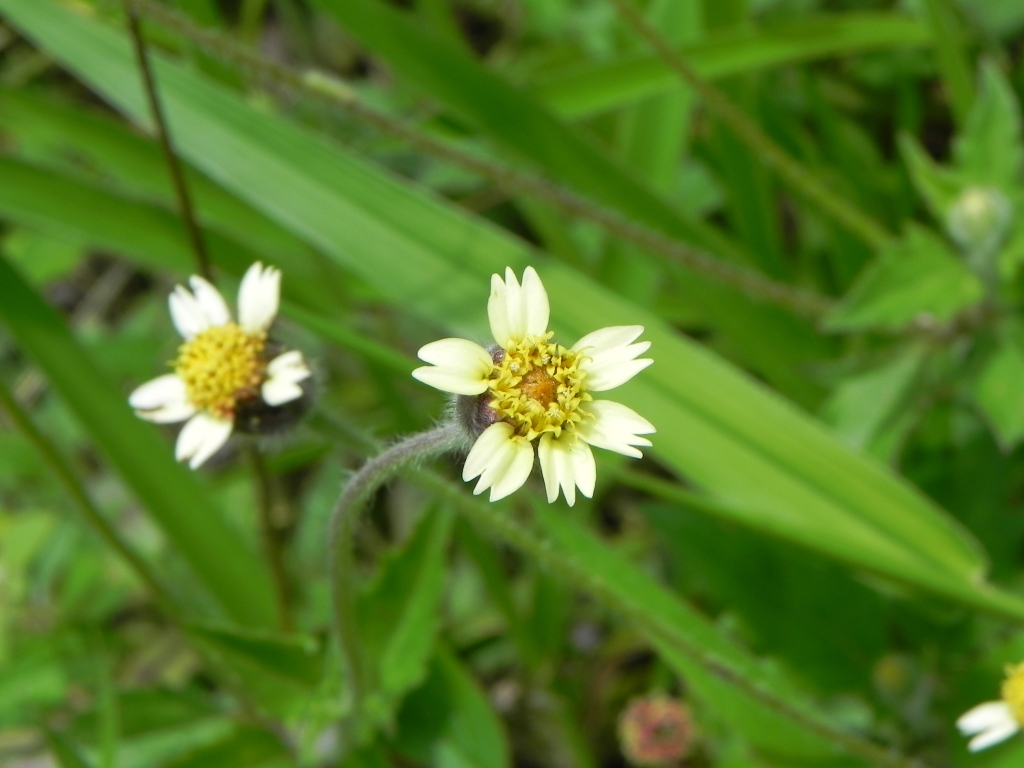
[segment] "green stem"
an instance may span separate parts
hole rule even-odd
[[[234,41],[196,25],[185,17],[151,0],[132,0],[142,13],[178,33],[196,45],[258,75],[260,79],[288,92],[301,92],[333,106],[339,106],[378,129],[409,143],[427,153],[472,171],[510,193],[533,196],[544,200],[563,213],[592,221],[610,233],[681,265],[732,287],[756,299],[775,304],[812,317],[822,316],[832,309],[833,302],[826,297],[769,278],[757,271],[724,261],[648,227],[638,224],[618,213],[545,178],[525,173],[510,166],[468,153],[386,114],[361,101],[357,93],[337,78],[315,71],[300,71],[266,59]]]
[[[260,448],[254,444],[249,447],[250,460],[256,484],[256,497],[258,511],[260,532],[264,554],[267,559],[273,583],[278,611],[279,624],[282,631],[288,633],[294,629],[294,617],[289,595],[287,573],[284,562],[283,543],[273,519],[273,491],[270,476]]]
[[[621,15],[629,24],[687,84],[697,92],[707,108],[742,141],[747,145],[794,190],[816,205],[826,214],[877,252],[891,241],[891,234],[855,206],[834,193],[827,185],[788,154],[722,92],[699,75],[673,46],[647,22],[630,0],[611,0]]]
[[[359,715],[368,684],[360,647],[356,623],[355,562],[353,540],[357,516],[375,491],[401,469],[416,461],[421,461],[458,448],[465,441],[461,428],[450,422],[412,436],[388,448],[367,462],[346,483],[331,515],[329,531],[329,571],[334,627],[350,691],[351,712],[354,717]]]
[[[209,257],[196,218],[194,208],[181,166],[173,146],[168,125],[159,97],[150,61],[147,45],[134,4],[134,0],[123,0],[127,17],[128,25],[150,110],[157,129],[158,136],[169,170],[180,214],[183,219],[199,272],[203,277],[212,282],[212,271]]]
[[[133,551],[106,519],[93,502],[73,471],[53,443],[41,433],[4,383],[0,379],[0,404],[7,412],[14,423],[33,446],[80,509],[86,519],[99,533],[106,543],[120,555],[147,587],[162,608],[172,616],[176,615],[172,598],[139,555]]]

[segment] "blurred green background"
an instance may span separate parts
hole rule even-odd
[[[1004,665],[1024,661],[1024,277],[1021,99],[1024,94],[1024,2],[1012,0],[146,0],[138,3],[164,106],[220,286],[229,298],[254,260],[282,268],[285,294],[275,335],[314,362],[317,404],[291,432],[260,439],[266,484],[239,438],[198,473],[174,463],[173,430],[137,420],[126,394],[166,369],[179,344],[165,307],[168,290],[196,271],[127,32],[124,5],[116,0],[0,0],[0,765],[20,768],[601,767],[627,764],[616,721],[637,696],[668,695],[687,703],[696,731],[682,764],[699,768],[1014,768],[1024,763],[1022,738],[971,756],[953,724],[965,709],[998,696]],[[332,640],[326,543],[328,516],[344,481],[382,445],[436,423],[446,401],[409,377],[418,347],[448,334],[484,340],[490,273],[535,265],[552,299],[552,327],[564,344],[603,325],[644,324],[655,363],[617,397],[659,428],[642,462],[601,454],[595,499],[545,505],[538,482],[496,506],[469,495],[457,455],[405,473],[377,495],[356,531],[358,627],[372,690],[354,705]]]

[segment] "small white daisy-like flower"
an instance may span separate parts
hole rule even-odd
[[[637,447],[652,445],[643,435],[656,432],[651,423],[620,403],[593,399],[591,394],[619,387],[653,362],[649,359],[636,359],[650,347],[650,342],[634,343],[643,331],[642,326],[611,326],[586,335],[569,349],[554,342],[548,329],[549,309],[548,296],[534,268],[526,268],[521,286],[511,269],[506,269],[505,279],[493,274],[488,309],[491,330],[497,345],[489,350],[469,340],[450,338],[428,344],[419,350],[419,357],[430,365],[415,369],[413,377],[438,389],[460,396],[457,410],[477,438],[464,464],[463,479],[479,478],[473,493],[489,490],[491,502],[509,495],[526,483],[534,465],[535,449],[542,470],[549,502],[557,500],[560,489],[569,505],[575,504],[576,490],[591,498],[597,480],[592,445],[637,458],[643,456]]]
[[[128,399],[139,417],[157,423],[173,423],[187,420],[177,439],[176,457],[195,470],[220,449],[232,434],[239,409],[260,402],[274,408],[303,397],[303,388],[298,384],[312,375],[299,351],[287,351],[268,360],[268,331],[278,312],[281,274],[279,270],[256,263],[244,275],[238,294],[238,322],[233,320],[225,300],[217,289],[201,276],[190,277],[191,292],[179,284],[169,297],[170,313],[175,326],[184,339],[173,365],[174,373],[161,376],[137,388]]]
[[[1024,664],[1008,667],[1007,676],[1001,688],[1001,700],[983,703],[971,709],[957,720],[957,726],[963,735],[973,737],[968,744],[968,749],[972,752],[977,752],[1004,741],[1020,731],[1024,722]]]

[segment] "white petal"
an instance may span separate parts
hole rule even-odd
[[[418,353],[419,358],[434,365],[417,368],[412,374],[417,380],[443,391],[464,395],[479,395],[488,389],[488,377],[494,365],[490,353],[478,344],[464,339],[450,338],[430,343],[421,348]]]
[[[524,270],[521,286],[511,268],[506,268],[504,281],[498,274],[492,275],[491,292],[488,304],[488,315],[493,336],[499,345],[506,348],[528,336],[541,336],[546,333],[550,314],[548,297],[541,280],[532,266]]]
[[[1015,721],[1011,723],[1005,723],[988,729],[972,739],[968,744],[969,751],[976,752],[1001,742],[1011,737],[1019,731],[1021,726]]]
[[[278,406],[297,399],[301,398],[303,394],[303,390],[297,383],[283,379],[277,378],[272,378],[264,382],[261,387],[261,395],[264,402],[271,406]]]
[[[176,458],[180,461],[189,460],[190,469],[196,469],[221,448],[229,438],[233,428],[233,421],[229,419],[218,419],[205,413],[199,413],[186,423],[179,435],[176,446]]]
[[[1008,706],[1002,701],[990,701],[976,706],[964,714],[957,720],[956,725],[963,735],[975,734],[994,727],[1016,722]]]
[[[638,435],[654,433],[656,431],[652,424],[628,407],[612,401],[593,401],[585,405],[585,410],[594,418],[586,419],[577,426],[576,435],[591,445],[636,458],[642,458],[642,452],[632,446],[651,446],[651,441]]]
[[[129,397],[129,403],[133,409],[149,410],[187,401],[187,393],[184,381],[175,374],[166,374],[150,381],[136,388]]]
[[[533,336],[541,336],[546,333],[550,314],[548,296],[540,278],[532,266],[525,269],[521,288],[522,310],[527,334]]]
[[[537,449],[549,502],[556,502],[560,487],[569,506],[574,506],[576,489],[578,486],[585,497],[592,497],[596,481],[596,467],[592,451],[587,443],[568,432],[557,438],[548,432],[541,439]]]
[[[513,428],[508,423],[500,422],[490,426],[480,435],[470,451],[463,469],[463,479],[467,481],[480,476],[473,494],[478,494],[490,488],[490,501],[496,501],[512,493],[523,485],[529,477],[533,464],[533,447],[525,438],[515,436]]]
[[[238,299],[239,322],[243,329],[252,332],[263,331],[270,327],[279,309],[281,272],[273,267],[265,267],[258,261],[248,269],[240,284]]]
[[[172,320],[176,328],[185,339],[191,339],[201,332],[209,327],[206,315],[199,303],[192,294],[179,284],[169,296],[169,307]]]
[[[297,383],[311,376],[311,372],[299,351],[289,351],[273,359],[267,366],[267,374],[269,379]]]
[[[155,423],[167,424],[180,422],[188,419],[195,415],[198,410],[190,403],[186,402],[174,404],[151,410],[143,411],[136,411],[136,415],[145,420]]]
[[[629,345],[643,333],[643,326],[612,326],[596,330],[582,337],[573,347],[573,351],[589,350],[593,355],[612,349]]]
[[[462,475],[463,481],[468,481],[478,477],[491,462],[494,455],[502,450],[505,443],[510,442],[514,434],[513,426],[504,422],[498,422],[485,429],[478,437],[471,449],[464,464]]]
[[[581,352],[586,356],[579,366],[587,373],[586,386],[589,391],[604,391],[620,386],[652,363],[650,359],[634,359],[650,348],[650,342],[631,343],[643,332],[643,326],[616,326],[597,330],[581,338],[573,348],[574,351]]]
[[[305,363],[301,352],[295,350],[291,350],[276,357],[268,363],[267,368],[268,375],[273,376],[286,369],[292,368],[305,367]]]
[[[204,314],[210,326],[222,326],[230,322],[231,318],[227,304],[218,290],[206,280],[199,276],[194,276],[189,279],[193,294]]]
[[[524,438],[515,438],[509,443],[512,447],[510,460],[494,477],[490,492],[489,500],[493,502],[509,496],[524,485],[531,474],[534,464],[534,450],[530,442]]]
[[[497,344],[503,348],[508,348],[514,343],[508,321],[507,298],[507,287],[499,275],[492,273],[491,282],[491,290],[488,302],[488,317],[492,334]]]

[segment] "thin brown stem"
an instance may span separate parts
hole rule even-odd
[[[150,110],[157,129],[157,134],[167,163],[179,209],[196,260],[199,273],[212,283],[213,277],[210,261],[200,229],[198,225],[193,204],[180,163],[175,151],[164,111],[161,105],[145,39],[133,0],[124,0],[127,21]]]
[[[545,178],[524,172],[507,165],[466,152],[440,139],[390,116],[361,101],[357,93],[338,79],[320,72],[296,70],[264,58],[245,46],[193,23],[185,17],[151,0],[132,0],[141,12],[185,37],[198,46],[254,73],[265,83],[292,94],[300,92],[332,106],[341,107],[361,120],[434,156],[472,171],[510,193],[530,195],[543,200],[563,213],[592,221],[612,234],[693,271],[730,286],[758,300],[782,306],[803,315],[819,317],[829,312],[834,303],[828,297],[770,279],[758,271],[724,261],[649,227],[637,223],[615,211],[582,196]]]
[[[819,208],[824,213],[876,251],[887,245],[893,238],[886,230],[853,204],[839,196],[825,183],[791,156],[774,141],[721,91],[698,74],[685,59],[643,16],[631,0],[611,0],[623,18],[689,86],[697,92],[707,109],[741,140],[769,167],[776,171],[789,186]]]
[[[284,544],[280,530],[274,519],[274,497],[272,480],[261,450],[256,444],[249,446],[250,461],[255,482],[260,534],[263,551],[269,565],[278,609],[279,625],[282,631],[288,633],[294,629],[294,614],[291,603],[289,585],[284,558]]]

